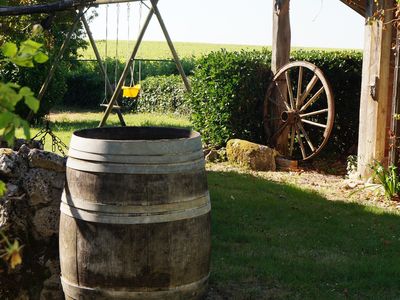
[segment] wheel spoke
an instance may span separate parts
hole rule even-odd
[[[304,146],[302,140],[301,136],[298,129],[296,127],[296,133],[298,140],[298,142],[300,146],[301,152],[304,160],[306,158],[306,154]]]
[[[270,101],[278,107],[280,107],[286,109],[287,109],[287,107],[284,103],[280,102],[277,102],[275,99],[270,96],[269,98],[268,96],[268,100]]]
[[[307,86],[306,89],[299,102],[299,106],[301,106],[304,102],[304,101],[307,97],[317,82],[318,80],[317,74],[316,76],[315,74]]]
[[[316,111],[303,114],[300,114],[301,119],[303,117],[316,115],[328,112],[330,110],[328,109],[324,109]]]
[[[307,142],[307,143],[309,146],[312,152],[316,151],[315,150],[315,148],[312,143],[309,137],[302,124],[300,123],[302,122],[298,122],[298,126],[303,135]]]
[[[288,124],[286,121],[285,124],[284,122],[278,130],[275,130],[277,131],[273,134],[272,139],[273,140],[275,140],[287,126]]]
[[[300,111],[304,111],[305,110],[319,98],[322,93],[323,91],[324,93],[324,87],[321,87],[313,97],[308,100],[301,108]]]
[[[283,95],[281,90],[277,82],[275,82],[275,84],[278,90],[281,97],[282,101],[284,105],[287,110],[291,110],[288,104],[287,105],[286,99]]]
[[[323,124],[322,124],[315,122],[305,119],[301,119],[301,122],[309,124],[315,126],[323,128],[327,128],[327,125]]]
[[[297,92],[296,107],[297,110],[300,106],[300,102],[302,90],[302,84],[303,72],[303,68],[301,65],[299,68],[298,83]]]
[[[296,131],[296,124],[294,124],[291,129],[290,146],[289,148],[290,154],[291,157],[293,154],[294,147],[294,143]]]
[[[293,91],[289,71],[286,71],[285,74],[287,87],[289,96],[290,104],[291,108],[293,109],[295,108],[294,103]]]

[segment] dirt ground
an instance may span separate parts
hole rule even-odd
[[[379,187],[370,183],[365,184],[361,181],[348,179],[345,173],[345,167],[337,163],[336,169],[338,174],[336,175],[328,174],[314,166],[309,166],[302,168],[295,172],[287,171],[261,172],[253,171],[230,165],[228,162],[221,163],[208,163],[206,168],[210,171],[236,172],[241,173],[248,174],[278,183],[290,184],[299,188],[309,190],[316,192],[327,199],[333,201],[343,201],[354,202],[366,205],[379,207],[389,211],[393,211],[400,212],[400,202],[386,200]]]

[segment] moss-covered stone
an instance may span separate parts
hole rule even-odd
[[[227,142],[226,152],[229,163],[237,164],[243,167],[248,168],[252,170],[263,171],[276,171],[275,157],[279,154],[277,151],[266,146],[239,139],[232,139]]]

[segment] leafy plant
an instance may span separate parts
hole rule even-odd
[[[35,98],[34,94],[29,87],[23,86],[22,88],[19,84],[12,82],[0,82],[0,133],[3,138],[9,145],[13,144],[16,128],[23,127],[26,138],[29,139],[29,126],[28,122],[15,113],[15,109],[18,103],[22,100],[33,112],[37,112],[39,108],[39,101]],[[15,43],[9,42],[4,43],[0,49],[4,57],[1,61],[4,62],[10,62],[18,66],[27,67],[34,67],[34,62],[41,63],[46,62],[48,58],[42,49],[42,44],[30,40],[22,42],[19,48]]]
[[[373,179],[377,181],[377,182],[382,188],[384,192],[386,198],[390,200],[398,197],[400,193],[400,178],[397,171],[397,167],[392,165],[386,168],[379,162],[375,161],[371,168],[373,171]]]
[[[0,257],[4,260],[10,265],[11,269],[13,269],[18,265],[22,263],[21,252],[23,246],[20,246],[19,241],[15,239],[13,243],[10,242],[8,237],[4,234],[4,232],[0,230],[0,237],[2,238],[0,241]]]
[[[37,112],[39,108],[39,101],[35,98],[34,94],[29,87],[19,85],[13,82],[0,82],[0,134],[7,144],[12,145],[14,141],[16,128],[23,127],[25,136],[28,140],[30,134],[28,122],[15,113],[16,105],[23,100],[26,105],[34,112]],[[42,44],[36,42],[28,39],[20,44],[20,48],[13,42],[7,42],[2,45],[0,49],[4,57],[0,61],[4,63],[12,63],[17,66],[28,67],[34,67],[34,62],[43,63],[47,61],[48,57],[43,51]],[[4,259],[9,264],[12,269],[22,262],[20,252],[22,248],[16,239],[12,244],[2,230],[0,230],[0,235],[2,238],[0,241],[0,257]],[[2,197],[6,191],[6,186],[4,182],[0,180],[0,197]]]

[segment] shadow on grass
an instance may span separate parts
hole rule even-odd
[[[329,201],[314,193],[301,190],[291,186],[269,182],[263,179],[237,173],[209,172],[208,178],[212,204],[212,259],[211,288],[208,299],[335,299],[339,298],[362,299],[400,299],[400,216],[387,213],[379,209],[341,201]]]

